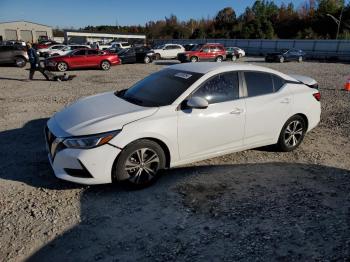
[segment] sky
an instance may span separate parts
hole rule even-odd
[[[48,0],[0,0],[0,22],[23,20],[40,23],[54,27],[67,28],[72,27],[76,29],[90,25],[144,25],[147,21],[164,19],[164,17],[174,13],[180,20],[182,20],[212,17],[221,9],[229,6],[233,8],[238,16],[245,10],[245,8],[255,2],[255,0],[244,0],[240,1],[226,0],[167,0],[100,0],[91,1],[87,0],[60,0],[56,1]],[[275,3],[279,6],[282,2],[286,3],[293,2],[295,7],[299,7],[305,0],[276,0]]]

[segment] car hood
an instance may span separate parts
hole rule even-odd
[[[101,94],[84,98],[79,100],[56,114],[48,121],[48,127],[56,136],[63,137],[88,135],[106,132],[120,129],[125,125],[131,122],[150,116],[155,113],[158,109],[157,107],[150,108],[148,107],[142,107],[128,102],[118,97],[112,92],[111,92]]]

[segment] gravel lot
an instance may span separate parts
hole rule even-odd
[[[47,160],[42,132],[47,119],[57,111],[81,97],[111,90],[123,89],[154,71],[161,69],[164,65],[145,65],[141,64],[116,66],[109,71],[89,70],[69,72],[78,76],[71,82],[46,82],[38,73],[35,77],[39,80],[27,82],[28,70],[0,66],[0,261],[20,261],[28,259],[34,261],[270,261],[350,261],[350,93],[342,90],[346,76],[350,74],[349,64],[307,62],[301,63],[267,64],[259,58],[244,58],[240,63],[248,62],[277,69],[283,72],[308,75],[319,81],[322,97],[322,123],[307,135],[302,146],[292,153],[279,153],[267,148],[245,151],[167,171],[153,187],[138,191],[128,191],[117,185],[83,186],[60,181],[54,177]]]

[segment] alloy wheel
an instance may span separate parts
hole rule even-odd
[[[58,70],[62,72],[67,70],[67,64],[63,62],[59,62],[57,66]]]
[[[151,181],[158,171],[160,164],[160,159],[157,153],[153,150],[149,148],[140,148],[130,154],[125,163],[124,168],[127,173],[128,173],[129,177],[129,181],[135,184],[142,184],[146,182]]]
[[[103,61],[101,65],[102,69],[105,70],[109,70],[110,68],[110,63],[106,61]]]
[[[295,121],[290,122],[288,126],[286,127],[284,135],[284,140],[285,144],[289,147],[294,147],[299,144],[303,136],[304,130],[303,125],[300,121],[296,120],[293,120]]]

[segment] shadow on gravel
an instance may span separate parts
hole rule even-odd
[[[169,170],[153,187],[138,191],[126,191],[114,186],[98,186],[87,188],[81,198],[81,223],[56,238],[34,254],[28,261],[215,261],[322,261],[326,260],[345,261],[350,255],[350,171],[318,165],[283,163],[236,165],[187,167]]]
[[[155,60],[153,63],[156,65],[173,65],[178,64],[181,62],[178,60]]]
[[[81,186],[68,183],[59,180],[55,177],[48,161],[45,145],[44,128],[48,119],[44,118],[45,119],[38,119],[27,122],[24,126],[19,128],[0,132],[0,143],[1,147],[0,154],[0,178],[8,180],[19,181],[34,187],[41,187],[51,189],[67,189],[76,188]]]
[[[346,261],[350,256],[350,171],[321,165],[289,163],[240,164],[234,165],[197,166],[169,169],[154,186],[140,191],[127,191],[117,185],[83,186],[64,182],[55,178],[48,163],[45,149],[43,131],[47,119],[37,119],[27,123],[21,128],[0,132],[0,178],[22,182],[34,187],[40,187],[55,190],[83,189],[80,201],[80,223],[57,237],[32,255],[28,261],[190,261],[317,261],[331,260]]]

